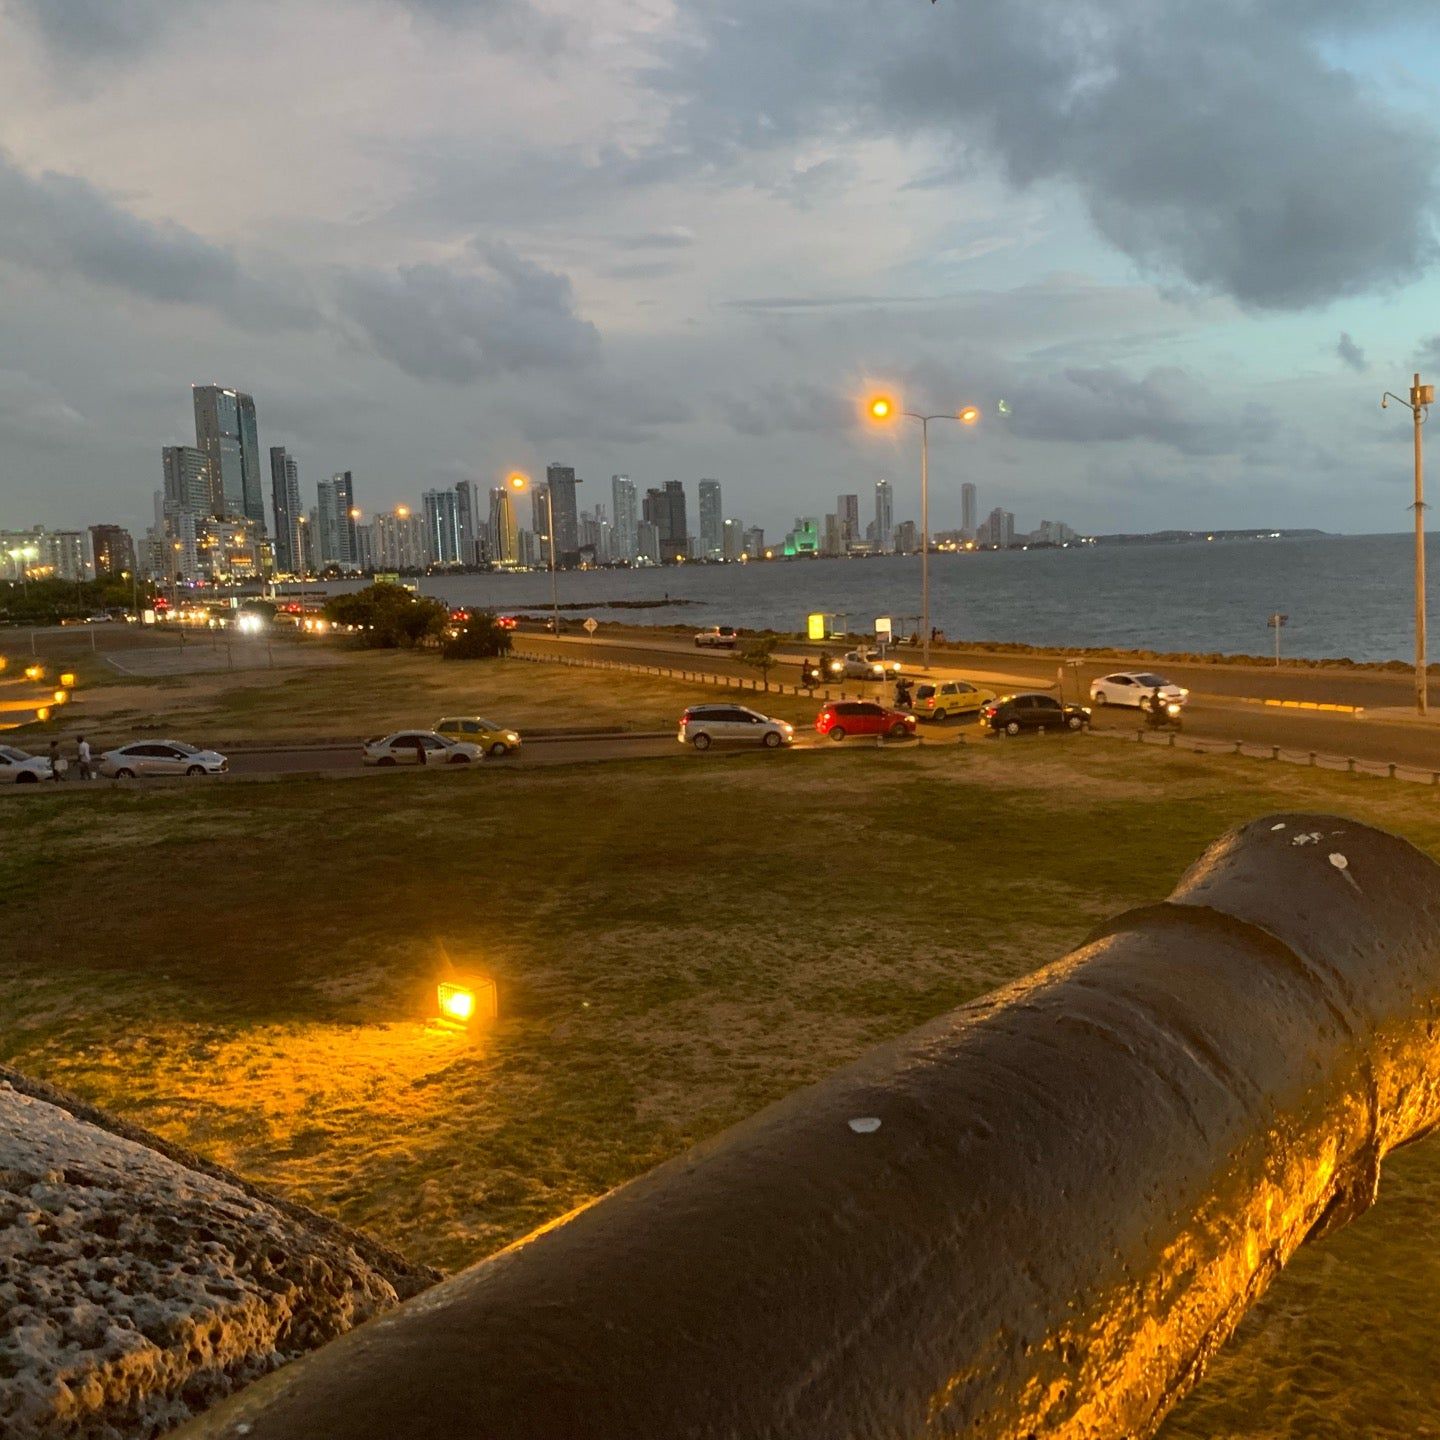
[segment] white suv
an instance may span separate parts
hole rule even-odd
[[[738,642],[738,632],[733,626],[716,625],[695,633],[694,642],[697,648],[713,647],[718,648],[735,648]]]
[[[794,729],[790,724],[738,705],[712,704],[692,706],[680,718],[677,740],[683,744],[690,744],[697,750],[708,750],[712,744],[735,743],[757,744],[773,750],[794,743]]]

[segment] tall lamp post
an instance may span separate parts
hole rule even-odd
[[[1415,588],[1415,692],[1417,712],[1422,717],[1428,714],[1428,685],[1426,651],[1426,602],[1422,427],[1428,417],[1428,408],[1434,401],[1435,386],[1422,384],[1418,371],[1414,376],[1409,398],[1405,399],[1388,391],[1381,398],[1381,409],[1387,408],[1391,399],[1412,411],[1414,440]]]
[[[303,627],[305,603],[305,587],[307,568],[307,537],[308,516],[299,514],[296,518],[295,541],[300,553],[295,559],[294,568],[298,576],[300,592],[301,623]]]
[[[872,424],[887,424],[898,418],[908,418],[920,421],[922,429],[921,481],[922,599],[921,634],[923,649],[922,663],[925,668],[929,668],[931,635],[929,573],[928,472],[928,426],[931,421],[950,420],[973,427],[980,419],[980,410],[974,406],[966,406],[954,413],[927,414],[905,410],[891,397],[879,394],[866,402],[866,413]]]
[[[548,483],[544,488],[547,519],[547,532],[546,539],[552,598],[552,629],[557,639],[560,632],[558,613],[558,596],[555,560],[555,531],[551,488]],[[514,472],[507,477],[507,485],[514,494],[524,494],[531,486],[530,477],[521,472]]]

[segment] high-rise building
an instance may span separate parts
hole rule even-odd
[[[689,551],[689,542],[686,512],[686,499],[682,483],[678,481],[666,481],[661,489],[652,488],[647,491],[643,506],[645,520],[657,528],[659,556],[662,563],[670,563],[687,558]]]
[[[893,548],[894,529],[893,510],[893,492],[889,480],[879,479],[875,486],[875,499],[874,544],[880,553],[889,554]]]
[[[195,544],[200,574],[213,579],[251,579],[263,577],[268,567],[269,547],[262,527],[243,515],[227,519],[211,516],[204,517],[195,523]]]
[[[508,487],[498,486],[490,490],[489,529],[489,549],[493,565],[505,568],[513,567],[521,563],[519,539],[512,500]]]
[[[243,516],[264,528],[264,507],[255,406],[252,396],[221,386],[192,386],[197,447],[205,457],[210,491],[210,513],[219,516]]]
[[[648,520],[637,521],[636,558],[640,563],[660,564],[660,543],[658,526]]]
[[[537,564],[549,566],[549,553],[551,520],[549,498],[551,493],[548,485],[537,483],[531,485],[531,532],[535,538],[537,549]]]
[[[984,526],[986,533],[986,543],[1001,548],[1007,548],[1014,542],[1014,514],[997,506],[990,514]]]
[[[718,559],[723,556],[723,513],[720,481],[716,479],[701,479],[698,486],[699,498],[700,553],[703,558]]]
[[[358,513],[355,506],[352,471],[335,473],[330,480],[317,482],[318,534],[315,538],[321,567],[332,564],[344,569],[356,568],[356,548],[354,536]]]
[[[422,497],[424,521],[428,539],[430,563],[443,566],[455,566],[461,564],[461,534],[459,496],[454,489],[425,491]]]
[[[283,574],[296,574],[301,552],[298,537],[301,508],[297,462],[284,447],[271,447],[270,452],[275,561],[278,571]]]
[[[365,573],[373,573],[375,569],[374,542],[373,527],[358,523],[355,528],[355,568]]]
[[[637,558],[637,510],[636,487],[627,475],[612,475],[613,528],[613,541],[614,557],[617,561],[632,562]]]
[[[978,517],[976,485],[966,481],[961,488],[962,514],[961,529],[969,539],[975,538]]]
[[[760,527],[751,527],[744,532],[743,550],[751,559],[763,557],[765,552],[764,530]]]
[[[827,513],[824,518],[823,535],[819,552],[827,556],[837,556],[846,553],[846,545],[841,517],[835,513]]]
[[[846,554],[850,547],[863,537],[859,521],[859,503],[857,494],[838,495],[836,515],[838,527],[838,545],[833,553]]]
[[[95,574],[99,576],[105,574],[118,575],[125,571],[134,572],[136,567],[136,557],[134,540],[129,531],[111,523],[90,526],[90,545]]]
[[[744,527],[739,519],[729,518],[722,523],[722,558],[726,561],[738,561],[744,551]]]
[[[575,488],[581,481],[577,480],[573,467],[553,463],[546,466],[546,483],[551,491],[556,535],[556,565],[574,564],[578,560],[579,542],[577,499]]]
[[[787,534],[782,552],[787,556],[807,555],[814,556],[820,552],[821,541],[820,524],[818,517],[810,516],[795,517],[794,528]]]
[[[163,487],[164,504],[167,511],[172,513],[183,510],[199,516],[211,512],[211,497],[205,456],[199,448],[181,445],[162,447]]]
[[[419,571],[425,568],[427,556],[425,528],[422,517],[413,513],[407,506],[397,505],[392,513],[376,516],[371,525],[374,564],[377,571]]]
[[[481,563],[481,551],[478,547],[482,537],[477,522],[479,518],[476,486],[473,481],[463,480],[456,484],[455,491],[457,499],[460,563],[469,566]]]

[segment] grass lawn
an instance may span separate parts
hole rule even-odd
[[[235,742],[361,738],[401,727],[429,726],[448,714],[481,714],[520,729],[606,726],[640,730],[672,727],[687,704],[732,699],[797,722],[812,723],[820,703],[614,671],[589,670],[527,661],[447,662],[434,653],[297,648],[294,641],[275,643],[276,667],[143,678],[123,676],[88,657],[80,670],[75,703],[57,710],[49,722],[15,731],[12,743],[33,745],[55,733],[67,737],[82,733],[103,745],[158,732],[220,748]]]
[[[1227,826],[1273,809],[1324,808],[1387,826],[1440,856],[1440,807],[1426,788],[1264,764],[1062,739],[990,746],[674,759],[548,770],[413,776],[376,794],[327,780],[25,797],[9,805],[0,854],[0,1055],[428,1261],[452,1267],[473,1259],[894,1035],[1065,952],[1104,916],[1167,893],[1183,869]],[[1356,1225],[1303,1254],[1163,1434],[1175,1438],[1440,1435],[1440,1386],[1427,1339],[1440,1286],[1440,1146],[1418,1145],[1388,1163],[1379,1206]],[[425,1022],[442,955],[499,978],[502,1021],[473,1045]],[[533,685],[539,666],[501,666],[502,683]]]

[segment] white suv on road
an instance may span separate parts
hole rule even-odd
[[[742,744],[757,744],[773,750],[794,743],[794,729],[790,724],[738,705],[710,704],[689,707],[680,719],[677,740],[703,752],[714,744],[735,743]]]
[[[738,642],[738,632],[733,626],[718,625],[709,627],[696,633],[694,637],[694,642],[697,648],[711,647],[716,648],[735,648]]]

